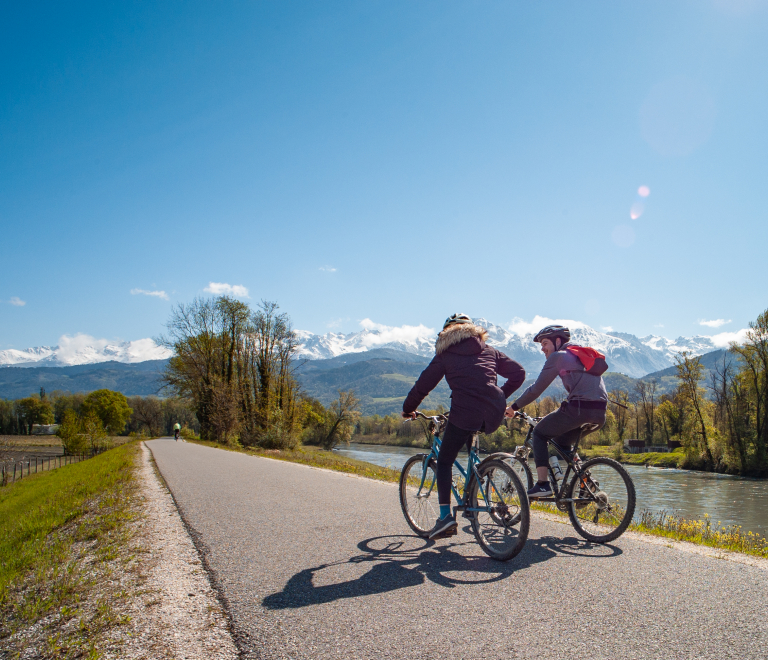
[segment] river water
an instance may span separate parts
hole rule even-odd
[[[701,472],[625,465],[634,482],[637,494],[637,512],[648,510],[655,512],[663,511],[688,518],[701,518],[707,513],[715,523],[720,522],[724,525],[740,525],[746,530],[768,535],[768,481]],[[353,444],[335,449],[339,454],[378,465],[400,470],[408,457],[424,451],[416,448],[357,444]]]

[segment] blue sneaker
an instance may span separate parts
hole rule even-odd
[[[449,514],[444,518],[436,520],[435,526],[429,535],[429,539],[431,540],[444,535],[451,536],[457,533],[457,523],[453,515]]]
[[[541,484],[537,482],[532,488],[527,491],[528,499],[535,499],[545,497],[552,497],[553,493],[551,489],[551,485],[549,483]]]

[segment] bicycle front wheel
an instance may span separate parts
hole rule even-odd
[[[427,538],[435,525],[435,521],[439,518],[439,510],[436,474],[436,462],[432,458],[425,464],[428,454],[417,454],[408,459],[401,472],[399,487],[400,504],[406,520],[413,531],[423,538]]]
[[[598,543],[604,543],[612,541],[619,537],[628,527],[634,514],[636,502],[636,495],[634,485],[630,476],[620,463],[609,458],[599,457],[587,461],[582,464],[580,473],[575,475],[566,491],[571,499],[568,510],[570,520],[577,533],[587,540]]]
[[[528,537],[530,521],[530,513],[526,491],[521,481],[513,469],[501,460],[493,459],[478,466],[479,481],[473,477],[469,486],[467,501],[468,507],[472,512],[472,528],[478,543],[491,558],[503,561],[511,559],[521,551]]]

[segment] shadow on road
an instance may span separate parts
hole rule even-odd
[[[529,539],[524,550],[509,562],[498,562],[483,555],[467,556],[460,552],[462,546],[475,546],[474,541],[458,541],[445,545],[410,535],[389,535],[362,540],[357,547],[363,552],[344,561],[325,564],[303,570],[289,579],[282,591],[265,597],[262,603],[265,608],[274,610],[298,608],[343,599],[383,593],[423,584],[427,579],[443,587],[452,588],[459,584],[481,584],[504,580],[519,571],[562,554],[595,559],[605,559],[618,556],[623,552],[616,546],[594,544],[575,538],[544,537],[537,539]],[[355,578],[324,585],[316,585],[326,569],[350,569],[355,565],[372,564],[370,570]]]

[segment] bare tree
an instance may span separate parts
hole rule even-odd
[[[714,465],[714,459],[709,444],[706,419],[704,408],[705,404],[702,396],[703,392],[700,386],[703,369],[699,357],[689,357],[689,352],[683,352],[676,357],[678,376],[680,380],[679,393],[690,406],[695,415],[699,430],[701,447],[704,451],[709,464]]]
[[[324,448],[330,450],[340,442],[347,442],[360,415],[359,408],[360,402],[352,390],[346,391],[339,390],[338,397],[328,408],[328,417],[326,421],[326,434],[322,444]]]
[[[647,445],[653,444],[656,419],[655,413],[657,381],[653,380],[649,381],[638,380],[635,385],[635,391],[637,395],[637,402],[639,409],[643,414],[645,430],[645,440]]]
[[[624,438],[629,421],[630,414],[629,407],[630,402],[629,397],[629,391],[622,389],[611,390],[610,396],[617,404],[609,404],[615,418],[616,429],[619,442],[623,443]]]

